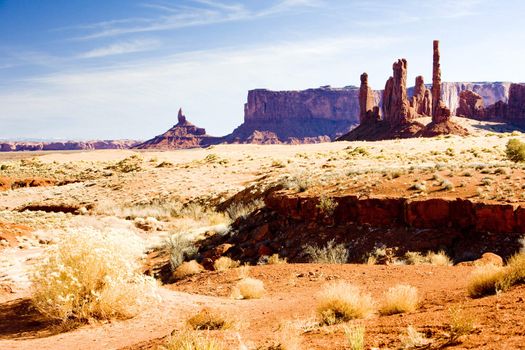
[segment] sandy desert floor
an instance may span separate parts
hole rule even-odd
[[[294,336],[301,340],[300,349],[348,349],[342,325],[320,326],[315,324],[316,300],[323,285],[340,279],[354,283],[380,301],[385,290],[397,283],[407,283],[418,288],[422,300],[416,312],[389,316],[374,315],[367,319],[353,322],[365,326],[366,348],[394,349],[403,347],[401,338],[410,325],[433,341],[427,348],[512,349],[525,348],[525,290],[522,285],[498,295],[477,299],[467,297],[466,284],[474,266],[434,266],[290,264],[249,267],[249,275],[264,282],[267,292],[258,300],[235,300],[230,297],[232,287],[245,270],[237,268],[222,272],[208,271],[158,288],[163,300],[135,318],[88,324],[72,330],[66,330],[47,320],[31,307],[31,288],[27,274],[46,248],[55,244],[57,233],[85,226],[122,228],[140,237],[150,250],[161,249],[166,238],[176,234],[198,239],[228,228],[232,220],[213,208],[246,188],[261,191],[277,183],[302,184],[305,193],[383,195],[416,198],[425,197],[466,198],[492,203],[524,204],[525,165],[507,160],[504,147],[510,138],[525,140],[524,134],[510,131],[507,126],[460,119],[473,135],[466,137],[445,137],[374,142],[341,142],[305,145],[220,145],[208,148],[165,152],[121,150],[78,152],[0,153],[0,349],[157,349],[172,332],[183,330],[187,319],[206,305],[236,320],[234,329],[209,332],[208,336],[220,339],[234,350],[244,344],[249,349],[281,349],[274,346],[280,336]],[[471,319],[475,329],[455,344],[445,343],[454,309]]]

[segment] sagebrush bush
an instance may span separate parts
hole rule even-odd
[[[310,257],[310,261],[314,263],[322,263],[343,264],[347,262],[349,254],[347,249],[344,244],[335,244],[335,240],[331,240],[327,242],[326,247],[319,247],[315,245],[311,245],[305,246],[303,248],[306,254]]]
[[[472,273],[468,282],[467,288],[467,292],[469,296],[474,297],[480,297],[495,294],[502,284],[506,274],[505,268],[500,267],[492,265],[485,265],[477,268]]]
[[[228,348],[223,344],[216,340],[202,335],[196,332],[184,332],[179,334],[175,334],[169,337],[164,345],[160,349],[167,350],[225,350]]]
[[[232,328],[233,322],[218,311],[207,308],[203,308],[201,311],[187,320],[188,325],[195,330],[220,330]]]
[[[365,294],[360,291],[359,288],[344,281],[326,285],[320,294],[317,309],[317,313],[321,319],[321,323],[329,325],[341,322],[345,322],[359,318],[364,318],[372,314],[375,310],[375,303],[370,294]]]
[[[30,276],[33,286],[33,304],[43,314],[51,318],[65,321],[69,319],[87,320],[94,319],[127,318],[136,315],[148,304],[157,300],[156,285],[153,279],[140,273],[140,259],[143,255],[143,245],[140,239],[131,232],[123,230],[109,230],[103,231],[88,227],[84,227],[62,234],[59,238],[58,244],[49,248],[44,254],[42,262],[36,265]]]
[[[232,295],[235,299],[257,299],[262,297],[265,292],[264,285],[263,281],[254,278],[246,277],[239,281],[235,287],[233,288]]]
[[[235,261],[229,257],[223,256],[215,260],[215,261],[213,265],[215,270],[221,272],[221,271],[225,271],[229,269],[239,267],[240,264],[239,261]]]
[[[388,289],[385,294],[385,300],[383,305],[380,310],[381,314],[386,315],[390,315],[398,313],[411,312],[415,311],[417,308],[419,300],[417,288],[407,285],[400,284]]]
[[[165,242],[165,248],[168,252],[170,257],[170,264],[173,272],[186,260],[194,259],[198,251],[194,244],[189,240],[180,234],[175,234],[168,237]]]
[[[203,271],[204,270],[203,266],[198,263],[197,261],[193,260],[192,260],[188,262],[184,262],[176,268],[172,276],[176,279],[183,279],[183,278],[197,274]]]
[[[525,161],[525,143],[524,143],[517,139],[510,139],[507,144],[506,147],[506,154],[508,159],[515,162],[521,162]]]

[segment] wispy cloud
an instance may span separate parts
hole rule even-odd
[[[77,27],[77,29],[91,29],[88,33],[76,38],[82,40],[101,38],[129,34],[171,30],[181,28],[237,21],[245,21],[278,14],[301,8],[307,8],[318,7],[324,5],[324,0],[280,0],[273,5],[259,10],[252,10],[241,3],[226,3],[213,0],[193,0],[193,6],[175,5],[168,5],[153,3],[146,4],[142,6],[160,11],[157,16],[140,18],[132,18],[101,22]]]
[[[138,40],[124,41],[116,43],[106,46],[87,51],[77,55],[77,58],[87,59],[92,58],[99,58],[109,56],[132,53],[148,51],[156,49],[160,46],[160,41],[156,39],[136,39]]]
[[[284,42],[248,47],[233,47],[181,53],[155,59],[145,58],[137,62],[96,69],[82,69],[30,78],[22,85],[0,88],[0,104],[3,108],[3,126],[11,120],[13,127],[2,131],[7,134],[18,136],[73,138],[84,137],[117,138],[145,138],[158,134],[174,122],[176,111],[181,105],[194,123],[208,127],[210,133],[218,135],[228,133],[242,121],[242,107],[249,89],[263,87],[273,89],[298,89],[330,84],[342,86],[357,82],[357,78],[364,68],[359,61],[351,59],[352,55],[367,52],[377,53],[366,64],[382,59],[385,48],[400,44],[400,39],[391,37],[347,36],[332,38],[322,37],[300,41]],[[15,122],[25,118],[30,121],[36,114],[41,124],[21,136]],[[59,124],[56,118],[67,117],[67,123]]]

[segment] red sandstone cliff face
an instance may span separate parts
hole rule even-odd
[[[179,109],[178,116],[178,123],[166,132],[142,143],[135,146],[134,148],[141,149],[162,149],[166,150],[173,149],[183,149],[210,146],[209,145],[220,143],[220,138],[214,137],[207,135],[204,128],[199,128],[187,121],[186,116],[182,113],[182,109]]]
[[[508,120],[517,124],[525,125],[525,84],[511,84],[509,91],[509,96],[507,116]]]
[[[28,142],[10,141],[0,142],[0,152],[23,151],[37,151],[72,150],[84,150],[107,149],[126,149],[131,148],[139,143],[139,141],[131,140],[96,140],[94,141],[66,141],[44,142]]]
[[[258,89],[249,91],[245,111],[244,122],[229,135],[224,137],[224,141],[230,143],[310,143],[325,142],[343,134],[359,124],[359,89],[355,87],[348,87],[339,89],[325,87],[317,89],[311,89],[300,91],[273,91]],[[371,99],[376,106],[379,102],[381,93],[372,91]]]
[[[456,115],[466,117],[480,119],[484,119],[485,113],[483,99],[480,95],[470,90],[467,90],[460,93],[459,107],[457,108]]]

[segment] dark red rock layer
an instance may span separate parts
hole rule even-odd
[[[338,204],[332,216],[327,216],[319,207],[319,197],[281,192],[271,192],[265,196],[266,208],[255,213],[246,219],[234,222],[234,229],[241,234],[224,237],[215,236],[202,243],[201,251],[205,257],[217,247],[228,247],[220,253],[245,261],[255,262],[263,255],[279,254],[294,262],[304,262],[308,260],[304,250],[305,245],[323,246],[332,239],[349,247],[350,262],[363,262],[367,254],[379,246],[398,247],[400,256],[407,251],[435,251],[443,249],[458,262],[477,259],[488,250],[508,258],[520,249],[519,240],[525,231],[525,208],[506,204],[477,203],[466,199],[434,199],[413,200],[402,198],[361,198],[351,195],[336,196],[331,198]]]

